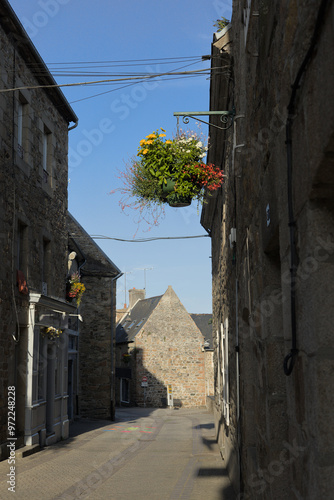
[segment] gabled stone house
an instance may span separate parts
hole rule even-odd
[[[69,424],[67,412],[67,335],[63,333],[67,327],[69,315],[75,312],[75,307],[65,301],[68,238],[66,228],[67,206],[67,165],[68,133],[77,123],[78,119],[58,87],[40,88],[47,85],[52,86],[56,83],[19,21],[7,0],[3,0],[0,5],[0,156],[0,309],[0,433],[1,455],[5,457],[9,438],[7,426],[8,406],[8,386],[15,395],[15,429],[16,445],[50,444],[68,436]],[[62,334],[54,340],[49,340],[47,332],[51,330]]]
[[[130,290],[130,304],[128,313],[116,327],[116,376],[119,382],[116,386],[117,394],[116,398],[118,403],[159,407],[167,405],[167,387],[171,386],[174,404],[186,407],[200,407],[206,404],[206,377],[204,338],[202,333],[191,316],[184,307],[170,285],[164,295],[145,299],[145,290]],[[147,379],[147,387],[142,387],[143,377]]]
[[[210,145],[207,161],[221,166],[226,176],[223,188],[203,206],[201,223],[211,236],[212,246],[213,311],[215,382],[215,420],[219,444],[238,498],[264,500],[332,498],[334,488],[334,342],[333,332],[334,314],[334,162],[334,33],[333,29],[334,3],[326,0],[304,1],[234,0],[231,24],[222,31],[213,35],[210,110],[235,110],[233,125],[225,130],[209,127]],[[217,118],[212,116],[210,124],[221,126]]]

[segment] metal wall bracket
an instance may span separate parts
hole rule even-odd
[[[233,107],[232,111],[208,111],[186,112],[174,112],[173,115],[177,117],[177,122],[179,126],[179,118],[181,115],[183,123],[188,124],[190,118],[194,119],[200,122],[216,128],[220,130],[226,130],[232,126],[236,112],[234,106]],[[220,121],[225,125],[221,127],[198,118],[200,116],[213,116],[215,115],[220,116]]]

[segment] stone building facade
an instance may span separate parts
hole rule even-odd
[[[16,417],[15,428],[16,445],[49,444],[68,436],[67,397],[67,335],[63,334],[66,329],[68,316],[74,309],[65,299],[67,244],[66,219],[67,213],[67,149],[69,125],[77,122],[77,118],[59,88],[42,89],[33,87],[56,84],[54,80],[23,28],[8,2],[4,0],[0,6],[0,155],[0,263],[0,436],[1,450],[5,455],[8,436],[7,424],[8,408],[7,403],[8,387],[15,388]],[[50,327],[63,332],[59,339],[52,341],[42,335]]]
[[[68,332],[71,345],[69,352],[69,374],[73,383],[69,389],[69,395],[73,405],[73,416],[77,415],[88,418],[114,419],[115,413],[115,362],[116,288],[117,280],[122,274],[118,268],[94,241],[70,213],[68,214],[69,252],[75,253],[68,272],[69,276],[74,272],[79,272],[81,281],[85,286],[85,291],[78,309],[78,313],[83,320],[75,318],[71,319]]]
[[[215,356],[215,418],[218,439],[238,498],[262,500],[331,498],[334,487],[334,391],[333,331],[334,311],[334,216],[333,205],[334,183],[334,61],[332,53],[334,42],[334,4],[329,1],[285,1],[234,0],[231,24],[215,35],[212,47],[211,110],[235,110],[234,123],[226,131],[210,127],[210,148],[208,161],[222,166],[226,176],[223,188],[204,205],[201,222],[212,238],[213,321]],[[222,125],[212,117],[211,124]]]
[[[130,311],[117,327],[116,332],[117,349],[116,360],[116,366],[119,383],[117,400],[122,404],[131,404],[161,407],[167,404],[167,389],[170,385],[173,397],[173,404],[185,407],[200,407],[206,405],[206,391],[204,337],[194,321],[182,304],[170,285],[164,295],[146,299],[135,290],[136,301],[132,300],[130,295]],[[147,388],[142,387],[143,376],[147,378]]]

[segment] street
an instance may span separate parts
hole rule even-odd
[[[18,449],[15,467],[15,493],[8,490],[9,465],[7,460],[0,463],[0,499],[14,498],[19,499],[68,500],[83,499],[102,500],[106,499],[117,500],[186,500],[231,500],[235,499],[215,438],[213,415],[205,409],[192,410],[180,409],[123,408],[116,411],[116,422],[79,420],[72,425],[69,439],[24,458],[20,458]]]

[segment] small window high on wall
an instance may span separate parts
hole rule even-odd
[[[25,159],[27,147],[27,135],[28,127],[27,123],[28,115],[28,103],[20,93],[17,108],[17,154],[21,159]]]
[[[43,141],[42,159],[43,173],[43,177],[44,183],[50,183],[51,165],[51,144],[52,136],[50,131],[45,125],[42,139]]]

